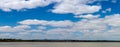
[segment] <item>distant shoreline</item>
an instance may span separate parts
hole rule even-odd
[[[0,42],[120,42],[119,40],[45,40],[47,39],[41,40],[28,40],[16,39],[0,39]]]

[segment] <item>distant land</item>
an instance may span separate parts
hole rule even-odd
[[[116,40],[46,40],[48,39],[40,40],[28,40],[16,39],[0,39],[0,42],[120,42],[120,41]]]

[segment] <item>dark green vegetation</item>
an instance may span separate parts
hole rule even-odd
[[[28,40],[16,39],[0,39],[0,42],[120,42],[120,41],[110,40],[45,40],[47,39],[43,40]]]

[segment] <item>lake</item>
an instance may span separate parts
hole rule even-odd
[[[0,42],[0,47],[120,47],[120,43],[118,42]]]

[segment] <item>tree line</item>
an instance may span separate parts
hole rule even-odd
[[[45,39],[41,40],[37,39],[39,40],[28,40],[16,39],[0,39],[0,42],[120,42],[120,41],[116,40],[49,40]]]

